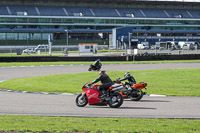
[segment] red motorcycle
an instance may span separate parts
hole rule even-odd
[[[87,104],[92,105],[101,105],[105,106],[109,105],[112,108],[117,108],[121,106],[123,102],[123,98],[121,94],[115,92],[124,88],[125,87],[121,84],[117,84],[113,85],[109,88],[107,90],[106,97],[104,98],[99,98],[100,92],[100,90],[98,88],[99,85],[89,86],[91,85],[85,84],[82,88],[82,89],[84,92],[78,95],[76,99],[76,105],[79,107],[83,107],[87,105]]]

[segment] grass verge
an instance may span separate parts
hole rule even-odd
[[[199,83],[200,75],[200,69],[170,69],[166,70],[146,70],[134,71],[130,71],[135,78],[137,82],[148,82],[147,90],[148,94],[159,94],[177,96],[200,96],[200,81]],[[89,73],[64,74],[45,76],[33,77],[14,79],[6,81],[0,83],[0,88],[4,88],[8,89],[24,91],[45,92],[56,93],[54,92],[61,93],[78,93],[82,92],[82,86],[86,83],[92,81],[98,77],[98,72],[87,72]],[[110,71],[106,73],[114,80],[119,77],[123,77],[125,71]]]
[[[95,63],[93,62],[95,61],[90,61],[88,62],[9,62],[11,63],[2,62],[0,63],[0,67],[18,66],[32,66],[49,65],[77,65],[84,64],[86,65]],[[152,63],[156,64],[157,63],[200,63],[200,60],[171,60],[169,61],[165,60],[163,61],[102,61],[102,64],[137,64]]]
[[[120,118],[82,118],[60,117],[51,117],[31,116],[0,116],[0,131],[9,131],[32,132],[110,132],[120,132],[124,133],[131,132],[150,132],[148,133],[157,132],[167,133],[171,132],[188,133],[188,132],[193,133],[197,132],[196,133],[200,131],[200,120],[173,119],[142,119]]]

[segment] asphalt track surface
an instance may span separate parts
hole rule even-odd
[[[123,104],[120,108],[114,109],[107,106],[87,106],[80,108],[75,105],[75,101],[76,95],[52,95],[36,94],[5,92],[0,92],[0,115],[28,115],[51,116],[60,116],[83,117],[115,117],[138,118],[181,118],[196,119],[200,119],[200,97],[173,97],[169,96],[165,97],[156,97],[144,96],[142,100],[137,102],[132,101],[125,99]],[[72,73],[87,72],[88,65],[73,65],[69,66],[48,66],[26,67],[0,67],[0,80],[7,80],[16,78],[45,75],[55,74]],[[109,71],[117,71],[140,70],[165,69],[173,69],[196,68],[200,68],[200,63],[179,63],[173,64],[135,64],[103,65],[103,69]]]

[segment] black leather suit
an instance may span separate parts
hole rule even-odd
[[[92,84],[96,83],[100,81],[101,81],[102,85],[99,86],[99,90],[102,91],[106,90],[115,83],[113,83],[113,82],[108,75],[104,73],[105,74],[101,74],[96,80],[92,81]]]
[[[136,84],[136,81],[134,77],[132,76],[128,76],[130,77],[126,77],[122,79],[119,80],[121,81],[128,80],[130,84],[133,84],[131,85]]]
[[[100,70],[102,65],[100,61],[100,59],[98,59],[93,63],[95,64],[91,64],[88,70],[90,71],[94,70],[92,71],[99,71]]]

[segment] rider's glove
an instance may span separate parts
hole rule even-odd
[[[119,83],[121,82],[119,77],[118,79],[117,77],[116,82]]]
[[[91,82],[86,85],[90,86],[92,85],[92,82]]]

